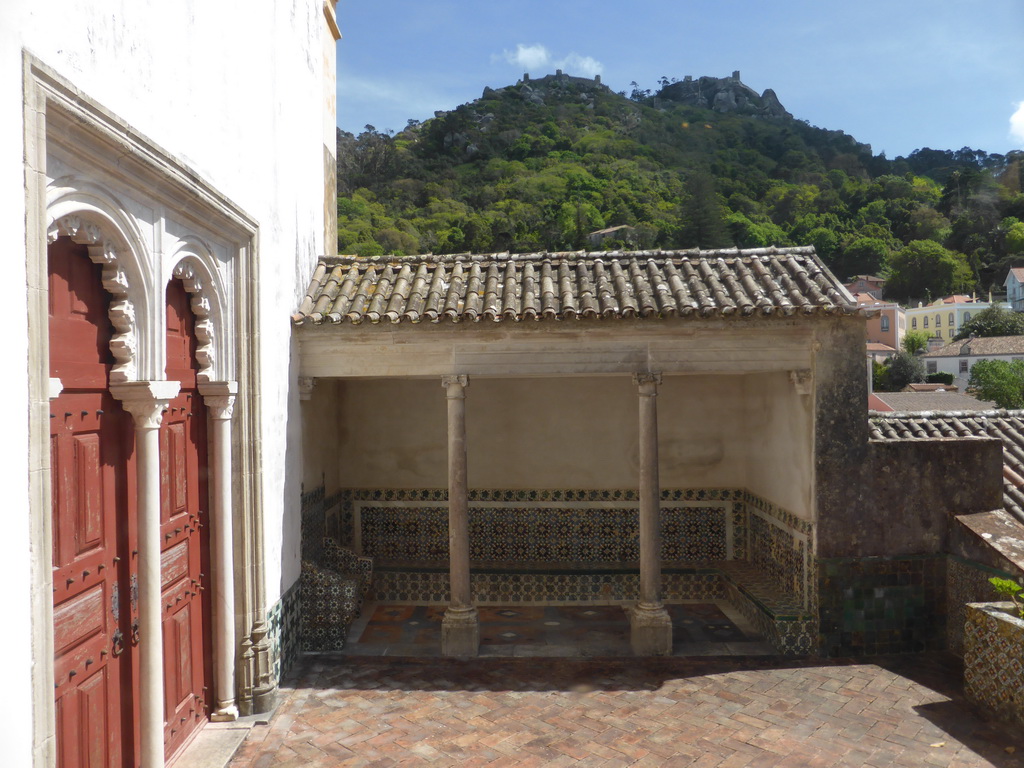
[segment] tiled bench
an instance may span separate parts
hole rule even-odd
[[[373,574],[373,558],[360,556],[348,549],[340,546],[331,539],[325,537],[318,561],[304,560],[301,565],[300,584],[300,624],[301,646],[303,651],[335,651],[343,649],[349,625],[360,613],[364,599],[371,589]]]
[[[704,564],[665,564],[662,570],[662,596],[664,600],[725,600],[734,606],[781,653],[789,655],[807,655],[817,647],[817,619],[806,612],[796,596],[783,593],[764,581],[759,569],[744,562],[718,561]],[[471,570],[471,589],[475,602],[480,605],[544,604],[574,602],[621,603],[635,600],[639,590],[638,570],[622,564],[598,564],[585,570],[562,565],[525,567],[521,564],[474,564]],[[442,604],[448,601],[448,568],[435,563],[421,564],[379,562],[376,566],[374,584],[369,600],[385,603],[425,603]]]

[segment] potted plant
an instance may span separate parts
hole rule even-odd
[[[1024,602],[1021,595],[1022,587],[1011,579],[993,578],[989,580],[999,597],[1007,599],[996,602],[968,604],[964,643],[965,693],[968,699],[983,708],[995,718],[1024,726]]]

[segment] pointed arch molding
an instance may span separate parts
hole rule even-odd
[[[132,381],[137,378],[137,362],[138,338],[135,306],[129,294],[129,281],[118,249],[110,239],[104,237],[103,229],[98,225],[85,219],[80,215],[72,214],[63,216],[53,221],[47,229],[47,240],[50,245],[61,236],[67,236],[77,243],[86,246],[90,258],[93,262],[102,266],[102,283],[104,288],[112,297],[109,309],[109,317],[114,330],[110,343],[110,349],[115,361],[110,373],[111,383]]]
[[[223,292],[218,290],[215,273],[207,264],[212,261],[211,250],[204,244],[194,241],[186,244],[176,255],[177,260],[172,271],[173,277],[182,280],[186,291],[191,295],[191,307],[196,318],[195,329],[198,342],[196,357],[199,368],[197,377],[200,382],[210,382],[231,377],[220,373],[227,367],[219,352],[220,339],[226,335],[217,331],[226,316],[223,310]]]

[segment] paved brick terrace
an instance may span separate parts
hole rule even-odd
[[[962,698],[960,666],[952,656],[930,655],[849,661],[781,660],[776,658],[562,659],[492,658],[471,660],[362,658],[339,656],[307,656],[282,686],[282,702],[268,725],[256,725],[231,764],[232,768],[425,765],[448,766],[977,766],[1024,767],[1024,733],[982,720]]]

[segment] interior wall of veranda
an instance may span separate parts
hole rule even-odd
[[[472,379],[466,391],[469,485],[481,489],[633,489],[637,483],[638,394],[631,377],[618,376],[577,378]],[[439,380],[371,380],[338,382],[337,460],[340,486],[354,488],[444,488],[447,484],[446,453],[446,399]],[[665,488],[743,488],[747,480],[742,376],[665,376],[658,395],[661,486]]]
[[[743,425],[747,487],[750,492],[805,520],[813,520],[813,418],[810,395],[800,395],[787,372],[744,377],[742,399],[745,416]]]
[[[302,492],[307,493],[323,486],[327,497],[339,489],[342,466],[338,459],[338,428],[341,423],[341,409],[340,394],[343,385],[339,380],[317,379],[307,401],[301,401],[300,412],[302,428]]]

